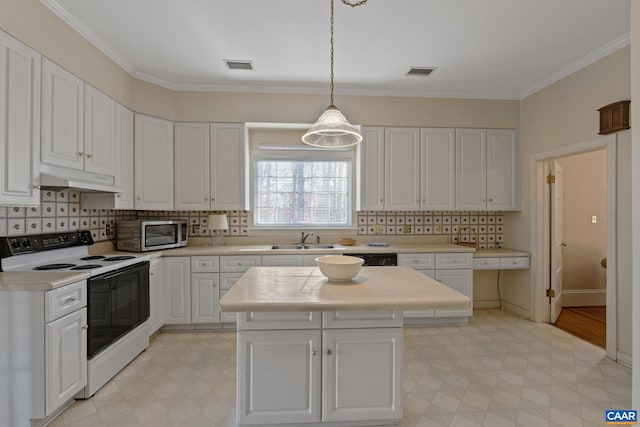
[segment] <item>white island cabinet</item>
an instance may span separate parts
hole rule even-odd
[[[407,267],[364,267],[358,276],[348,283],[329,283],[316,267],[255,267],[248,270],[220,301],[221,309],[228,312],[239,312],[237,351],[237,420],[239,425],[324,425],[331,426],[398,425],[402,414],[403,310],[434,309],[442,308],[463,309],[470,305],[467,297]]]

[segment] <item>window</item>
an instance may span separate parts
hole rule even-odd
[[[352,198],[352,174],[353,162],[350,156],[329,159],[320,157],[283,156],[263,158],[254,158],[253,185],[254,202],[253,207],[254,216],[252,224],[256,227],[275,227],[279,228],[294,227],[350,227],[352,223],[353,211],[351,202]]]

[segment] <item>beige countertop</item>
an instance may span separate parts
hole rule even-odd
[[[442,308],[453,309],[464,309],[471,303],[468,297],[408,267],[363,267],[359,275],[349,282],[340,283],[330,282],[322,275],[317,267],[252,267],[236,282],[220,301],[221,310],[228,312],[269,311],[330,311],[353,310],[405,310]]]
[[[0,275],[0,291],[47,291],[87,279],[91,276],[86,272],[2,272]]]
[[[392,243],[386,247],[380,247],[364,245],[346,246],[341,246],[331,249],[290,249],[292,250],[280,249],[276,250],[270,249],[270,245],[228,245],[215,247],[211,246],[190,246],[162,251],[162,256],[186,256],[209,255],[266,255],[289,254],[322,254],[333,253],[338,254],[361,253],[413,253],[420,252],[424,253],[437,252],[459,252],[463,253],[474,252],[473,248],[447,243]]]

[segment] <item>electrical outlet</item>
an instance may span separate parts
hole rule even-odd
[[[404,224],[403,227],[403,232],[404,234],[408,234],[411,233],[412,227],[410,224]]]
[[[110,224],[106,224],[105,227],[105,236],[108,237],[106,238],[111,237],[111,229]]]
[[[437,224],[435,228],[437,232],[442,233],[443,231],[443,225],[441,224]]]
[[[200,224],[193,224],[192,227],[192,234],[195,235],[200,235],[201,229]]]
[[[593,215],[591,219],[591,223],[594,224],[598,223],[597,222],[597,216],[595,215]]]
[[[375,224],[374,227],[374,233],[377,234],[382,234],[384,230],[383,225],[379,224]]]

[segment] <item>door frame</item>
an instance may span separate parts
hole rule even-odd
[[[530,297],[532,320],[539,322],[550,322],[550,307],[545,293],[550,285],[550,205],[550,190],[545,178],[548,171],[548,160],[604,149],[607,151],[607,251],[606,288],[606,352],[608,357],[617,360],[617,320],[616,237],[616,163],[617,139],[615,133],[532,155],[530,159],[531,209],[534,218],[531,222],[532,261]]]

